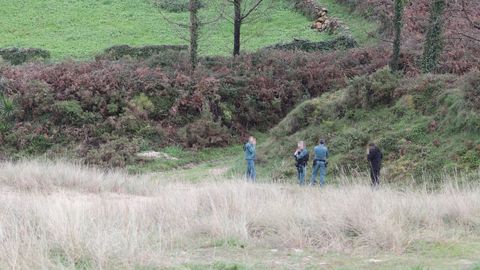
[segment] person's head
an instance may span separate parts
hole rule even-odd
[[[298,147],[298,149],[302,149],[302,151],[305,147],[305,145],[304,141],[299,141],[297,145]]]
[[[325,143],[325,140],[323,138],[319,140],[319,144],[322,145],[326,144]]]
[[[255,137],[251,136],[250,135],[248,142],[251,144],[256,144],[256,141]]]
[[[376,147],[376,144],[372,142],[371,141],[368,145],[369,148],[372,148]]]

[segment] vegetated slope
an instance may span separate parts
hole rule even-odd
[[[68,57],[85,59],[93,56],[108,47],[120,44],[136,45],[159,44],[185,44],[183,38],[188,33],[167,21],[188,22],[188,13],[184,12],[178,13],[162,11],[163,16],[159,11],[149,0],[141,0],[99,1],[95,0],[73,1],[45,0],[27,0],[23,1],[9,0],[0,1],[2,8],[0,12],[0,32],[3,36],[0,40],[0,47],[36,47],[51,50],[53,59],[61,59]],[[327,34],[315,32],[309,28],[310,24],[308,19],[290,8],[282,1],[275,4],[273,9],[243,27],[243,47],[247,52],[276,43],[290,41],[294,38],[307,39],[317,41],[333,38]],[[230,55],[232,48],[232,24],[226,21],[205,25],[200,44],[200,52],[205,55]],[[375,29],[374,24],[358,16],[347,16],[347,8],[336,8],[334,12],[339,12],[341,16],[349,18],[348,23],[352,23],[354,37],[362,41],[366,40],[365,30]],[[218,11],[208,7],[203,12],[202,16],[212,19],[218,17]]]
[[[233,58],[205,58],[196,72],[192,76],[187,59],[181,52],[171,55],[160,55],[144,61],[136,60],[78,62],[64,62],[56,64],[33,64],[21,66],[0,66],[0,90],[5,98],[0,99],[1,110],[0,129],[1,150],[6,157],[19,157],[46,153],[84,158],[87,162],[107,166],[124,166],[135,161],[135,153],[141,150],[158,150],[164,146],[179,145],[192,149],[226,146],[252,130],[266,131],[277,123],[299,102],[338,87],[345,86],[348,78],[358,75],[369,74],[386,65],[388,56],[383,48],[369,48],[327,53],[313,53],[270,51]]]
[[[291,155],[295,148],[297,140],[305,140],[310,151],[320,138],[325,138],[330,149],[330,172],[335,173],[345,172],[352,173],[369,171],[366,159],[366,147],[369,142],[376,142],[384,153],[384,181],[409,181],[411,175],[417,181],[424,181],[431,176],[436,180],[442,174],[475,170],[480,166],[480,102],[480,73],[476,70],[464,76],[442,75],[423,75],[415,77],[403,77],[391,74],[388,69],[382,69],[371,75],[359,77],[352,80],[347,88],[325,94],[318,98],[304,102],[295,109],[271,131],[271,139],[260,147],[259,155],[274,178],[279,179],[293,176],[295,172]]]
[[[277,184],[251,185],[240,180],[206,179],[200,184],[187,184],[174,181],[159,185],[162,180],[153,176],[130,176],[117,171],[108,172],[62,162],[43,162],[26,161],[18,163],[1,163],[0,168],[0,216],[2,223],[0,254],[0,268],[109,269],[171,269],[177,266],[181,269],[237,269],[233,267],[181,267],[183,263],[211,264],[214,259],[247,265],[247,269],[285,269],[283,262],[295,269],[317,269],[320,264],[358,269],[392,269],[396,266],[411,267],[420,265],[437,269],[462,269],[466,261],[476,262],[479,256],[479,232],[480,190],[477,185],[461,187],[449,184],[434,192],[412,189],[396,190],[389,187],[373,190],[367,186],[367,179],[350,179],[363,184],[346,184],[325,189],[307,189]],[[376,262],[367,262],[373,257]]]

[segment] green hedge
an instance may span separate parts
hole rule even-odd
[[[342,49],[346,49],[358,47],[357,41],[351,37],[345,36],[341,36],[333,40],[318,42],[314,42],[306,40],[294,40],[293,42],[284,44],[277,44],[272,46],[266,47],[266,49],[285,50],[297,50],[309,52],[318,51],[325,51]]]
[[[117,45],[106,49],[103,54],[97,56],[97,60],[101,59],[106,60],[118,60],[126,56],[127,56],[139,59],[145,59],[155,55],[161,54],[167,52],[180,52],[188,50],[188,45],[153,45],[138,47],[132,47],[128,45]]]
[[[34,60],[45,60],[50,58],[50,52],[46,50],[42,49],[34,48],[2,48],[0,51],[0,57],[4,60],[9,62],[14,65],[18,65]]]

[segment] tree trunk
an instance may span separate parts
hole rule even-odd
[[[443,18],[446,5],[446,0],[432,0],[432,4],[430,12],[430,18],[424,48],[422,63],[422,71],[425,73],[434,72],[436,68],[443,50],[443,44],[444,40],[442,35],[444,22],[444,18]]]
[[[241,33],[242,17],[241,8],[242,0],[234,0],[234,15],[235,13],[234,22],[234,46],[233,55],[236,56],[240,54],[241,37]]]
[[[401,40],[401,35],[403,24],[403,8],[404,10],[403,0],[395,0],[395,14],[394,19],[395,37],[393,45],[393,53],[390,65],[392,71],[394,72],[400,70],[400,62]]]
[[[199,27],[200,25],[198,15],[198,11],[200,7],[200,0],[190,0],[189,2],[190,20],[190,28],[189,26],[190,34],[190,44],[189,48],[190,56],[190,61],[192,70],[192,74],[194,72],[197,66],[198,62],[198,47],[199,31]]]

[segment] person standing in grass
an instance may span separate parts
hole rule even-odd
[[[246,175],[247,181],[256,182],[256,171],[255,167],[256,153],[256,139],[252,136],[250,136],[248,142],[244,145],[245,159],[247,163],[247,168]]]
[[[326,179],[328,161],[329,153],[328,149],[325,145],[325,140],[320,138],[319,145],[315,146],[314,151],[315,158],[313,164],[313,169],[310,186],[311,184],[312,186],[316,185],[316,182],[318,173],[320,173],[320,186],[323,186],[325,183],[325,177]]]
[[[379,148],[373,143],[368,144],[367,157],[369,163],[371,180],[372,180],[372,185],[373,187],[377,187],[380,183],[380,172],[382,163],[383,155]]]
[[[306,149],[304,141],[299,141],[297,145],[297,149],[294,153],[294,157],[296,162],[297,174],[299,183],[302,187],[305,183],[306,167],[308,162],[309,156],[308,150]]]

